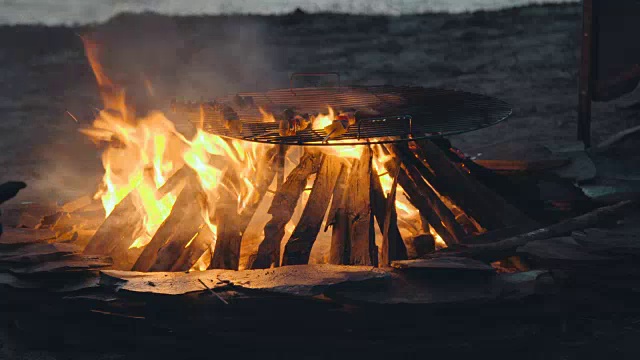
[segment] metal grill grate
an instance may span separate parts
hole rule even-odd
[[[459,91],[413,87],[376,86],[372,87],[303,88],[274,90],[262,93],[250,92],[219,98],[212,102],[194,103],[174,103],[173,109],[179,116],[183,115],[191,122],[209,132],[227,137],[266,143],[297,145],[346,145],[402,141],[462,133],[493,125],[505,120],[511,113],[511,108],[507,103],[491,97]],[[278,122],[264,122],[260,108],[277,116],[289,108],[300,114],[328,113],[328,105],[337,111],[363,111],[374,115],[360,120],[356,125],[350,126],[347,132],[327,141],[327,135],[324,130],[305,129],[291,136],[280,136]],[[228,126],[229,120],[240,122],[241,129]]]

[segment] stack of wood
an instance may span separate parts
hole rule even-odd
[[[215,216],[209,221],[217,225],[217,234],[213,233],[203,218],[203,209],[207,200],[195,173],[186,167],[179,170],[158,190],[157,198],[171,192],[178,195],[172,211],[146,245],[135,249],[130,246],[144,233],[143,221],[135,191],[126,196],[103,221],[104,213],[98,201],[84,197],[66,205],[40,221],[33,221],[38,227],[51,229],[61,238],[75,238],[75,244],[83,248],[84,255],[111,257],[114,269],[141,271],[188,271],[197,264],[208,264],[210,269],[239,269],[243,236],[275,178],[277,185],[268,213],[271,217],[264,227],[264,239],[248,263],[248,268],[256,269],[309,263],[310,254],[324,223],[332,232],[328,262],[332,264],[388,266],[394,261],[408,259],[407,246],[419,256],[435,250],[431,228],[450,246],[472,242],[480,234],[509,229],[516,231],[536,225],[532,220],[487,186],[476,179],[450,149],[427,140],[412,142],[371,147],[363,145],[360,159],[346,159],[325,153],[314,147],[305,148],[297,165],[284,179],[284,159],[288,149],[283,146],[269,148],[262,156],[253,178],[256,191],[248,202],[241,207],[237,195],[228,189],[238,189],[243,181],[230,169],[223,176],[220,196],[215,202]],[[423,219],[422,234],[404,240],[399,230],[395,204],[398,185]],[[315,178],[302,214],[280,255],[281,244],[285,237],[285,227],[292,219],[311,176]],[[394,179],[390,191],[384,193],[377,168],[372,165],[373,157],[386,159],[383,171]],[[382,235],[382,241],[376,244],[376,225]]]

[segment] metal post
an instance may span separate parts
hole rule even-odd
[[[591,114],[592,92],[592,60],[594,38],[593,37],[593,0],[583,0],[583,21],[582,44],[581,63],[579,81],[579,96],[578,119],[578,139],[584,142],[586,148],[591,147]]]

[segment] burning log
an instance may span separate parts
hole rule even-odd
[[[350,171],[356,162],[351,162],[350,166],[344,168],[337,181],[333,194],[326,225],[325,232],[332,225],[332,236],[330,248],[329,260],[329,264],[344,265],[349,263],[349,257],[345,247],[347,242],[348,230],[348,224],[343,206],[344,202],[344,198],[347,190],[347,182],[349,178]]]
[[[240,214],[237,213],[238,203],[238,199],[230,192],[225,192],[219,202],[216,210],[218,231],[216,244],[212,260],[210,266],[211,269],[220,268],[237,270],[239,265],[242,237],[254,214],[273,179],[280,170],[280,165],[284,158],[286,149],[280,148],[272,148],[268,150],[259,164],[266,164],[264,168],[260,167],[257,172],[256,193],[250,204],[243,208]]]
[[[285,232],[285,227],[291,218],[300,197],[306,186],[308,177],[314,173],[318,172],[323,158],[323,154],[319,152],[313,152],[306,150],[299,163],[291,172],[282,186],[275,195],[268,213],[272,215],[271,219],[264,228],[264,238],[253,261],[249,264],[249,268],[255,269],[266,268],[273,266],[278,266],[280,261],[280,244]]]
[[[453,255],[467,257],[490,262],[500,260],[508,257],[514,255],[518,248],[532,241],[538,240],[542,240],[563,235],[574,231],[591,227],[620,215],[636,204],[632,201],[624,201],[614,205],[603,207],[583,215],[565,220],[559,223],[509,238],[495,243],[478,245],[470,245],[463,248],[441,252],[446,256]]]
[[[432,175],[426,179],[442,194],[451,198],[454,203],[464,209],[466,213],[476,220],[485,228],[489,230],[518,225],[532,222],[529,218],[512,205],[507,202],[499,195],[489,189],[447,158],[442,149],[429,140],[416,141],[415,154],[419,157],[411,156],[413,163],[420,169],[422,174],[428,173]]]
[[[143,230],[143,219],[142,214],[138,210],[134,202],[134,196],[137,195],[133,192],[127,195],[113,210],[98,229],[89,242],[84,250],[84,254],[89,255],[108,255],[112,257],[114,261],[114,267],[120,269],[129,269],[131,265],[129,258],[129,248],[135,239],[140,235]]]
[[[398,181],[404,190],[410,202],[419,210],[421,215],[425,217],[429,223],[443,239],[448,246],[459,243],[461,239],[465,237],[465,232],[456,220],[454,215],[446,206],[434,191],[428,182],[424,180],[420,173],[402,153],[397,147],[393,146],[390,149],[393,155],[401,160],[400,172],[393,161],[387,161],[384,165],[387,170],[391,173],[398,173]]]
[[[340,174],[345,171],[344,166],[340,159],[332,156],[324,156],[323,160],[306,205],[301,217],[295,229],[285,247],[282,265],[292,265],[307,264],[311,250],[322,225],[326,212]]]
[[[371,210],[371,165],[372,153],[368,146],[363,152],[360,159],[353,164],[346,184],[346,188],[342,196],[341,205],[336,209],[331,247],[330,262],[334,264],[377,265],[378,259],[375,243],[375,234],[373,230],[373,214]]]
[[[182,272],[190,270],[207,251],[212,251],[211,245],[212,245],[214,239],[214,235],[210,228],[207,225],[203,224],[194,238],[185,248],[178,259],[173,265],[169,271]],[[210,264],[211,257],[209,257],[209,262]]]
[[[179,194],[169,216],[163,222],[144,249],[133,266],[133,271],[160,271],[160,269],[169,269],[173,263],[180,255],[181,251],[192,237],[196,234],[203,221],[200,210],[200,204],[197,200],[200,189],[197,185],[197,180],[192,179]],[[166,244],[169,248],[162,251]],[[159,259],[161,251],[163,255],[162,259]],[[158,259],[162,261],[156,266]],[[169,254],[169,249],[175,253]]]
[[[398,173],[394,174],[392,187],[387,198],[385,195],[378,175],[375,171],[371,173],[372,194],[372,208],[379,227],[383,235],[381,256],[380,263],[386,266],[391,265],[391,261],[398,260],[404,260],[408,258],[407,249],[404,243],[397,224],[397,217],[395,203],[398,178]]]
[[[201,229],[205,226],[202,217],[200,208],[197,204],[205,201],[195,201],[199,194],[196,192],[186,193],[190,197],[193,204],[187,206],[181,223],[176,228],[170,237],[158,251],[155,263],[150,269],[150,271],[167,271],[171,270],[181,257],[188,247],[190,247],[198,236]]]

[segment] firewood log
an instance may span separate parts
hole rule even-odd
[[[319,152],[305,149],[305,153],[300,160],[300,162],[291,172],[281,187],[275,195],[268,213],[272,215],[271,219],[264,228],[264,239],[259,246],[258,252],[255,257],[250,261],[249,268],[253,269],[268,268],[272,266],[278,266],[280,262],[280,244],[285,233],[285,227],[291,218],[300,197],[306,186],[308,177],[317,172],[318,172],[323,158],[323,154]]]
[[[385,266],[390,265],[391,261],[407,259],[407,250],[397,225],[397,215],[395,206],[397,185],[398,174],[393,174],[393,182],[390,194],[386,198],[377,172],[372,172],[372,208],[379,227],[383,235],[382,246],[380,257],[380,263]]]
[[[203,220],[200,211],[200,202],[198,197],[201,190],[195,178],[192,178],[185,186],[178,196],[170,214],[164,221],[153,236],[151,240],[144,248],[142,252],[133,266],[132,271],[151,271],[158,260],[159,253],[164,245],[175,241],[175,245],[170,246],[171,250],[177,253],[168,254],[165,249],[162,261],[153,271],[160,271],[160,269],[169,269],[173,263],[180,255],[180,251],[193,236],[197,231]],[[172,261],[167,258],[173,258]]]
[[[170,270],[176,272],[182,272],[190,270],[199,259],[208,251],[214,251],[211,247],[214,237],[214,236],[211,230],[207,225],[203,224],[192,242],[182,251],[180,256],[172,266]]]
[[[211,269],[218,268],[237,270],[239,266],[241,245],[243,235],[274,178],[279,170],[281,162],[284,158],[286,149],[275,147],[269,149],[258,163],[258,168],[256,172],[255,181],[256,190],[253,197],[238,215],[237,209],[238,203],[237,197],[230,192],[226,192],[221,200],[217,204],[226,204],[226,208],[220,208],[216,209],[217,219],[217,239],[213,257],[210,266]]]
[[[500,260],[508,257],[514,255],[517,249],[531,241],[540,240],[556,237],[578,230],[594,226],[608,220],[614,219],[638,204],[632,201],[623,201],[617,204],[599,208],[591,212],[572,218],[563,221],[553,225],[508,238],[498,242],[487,244],[462,246],[458,248],[446,249],[433,255],[438,256],[444,255],[447,256],[460,256],[469,257],[489,262]]]
[[[338,158],[325,155],[320,169],[314,183],[306,205],[301,217],[285,247],[282,265],[299,265],[308,263],[311,250],[322,225],[327,209],[337,181],[344,167],[342,161]]]
[[[114,260],[114,268],[127,270],[128,256],[129,248],[135,239],[142,234],[143,228],[143,221],[142,214],[137,208],[134,202],[134,197],[136,193],[132,192],[123,199],[113,210],[94,234],[84,250],[84,254],[91,255],[110,255]]]
[[[377,252],[375,248],[374,236],[372,226],[373,219],[371,209],[371,170],[372,152],[367,146],[361,156],[352,169],[347,184],[347,189],[344,207],[349,227],[348,245],[350,249],[349,263],[353,265],[375,265],[377,262]]]
[[[398,181],[404,190],[410,202],[419,210],[421,215],[425,217],[429,223],[443,239],[448,246],[459,243],[460,239],[464,238],[465,233],[461,226],[456,222],[455,217],[429,185],[423,178],[416,168],[396,146],[389,146],[387,147],[395,157],[400,159],[401,163],[398,177]],[[393,161],[387,161],[384,165],[387,170],[391,173],[396,173],[398,171]]]
[[[421,163],[423,168],[428,167],[433,173],[433,184],[441,194],[448,196],[452,201],[488,230],[531,223],[529,218],[499,195],[488,188],[480,182],[474,179],[472,175],[447,158],[442,149],[429,140],[416,141],[415,153],[418,158],[412,157],[414,164]]]

